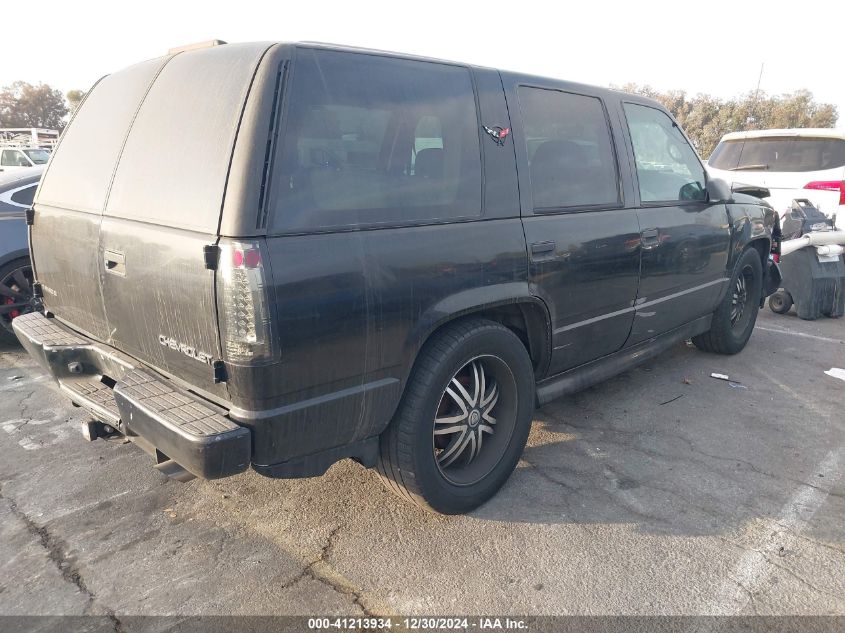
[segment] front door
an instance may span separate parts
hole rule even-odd
[[[633,319],[640,265],[640,232],[636,210],[625,206],[618,157],[625,157],[623,144],[614,142],[605,106],[600,97],[554,88],[520,86],[514,90],[521,112],[515,140],[521,163],[529,166],[520,173],[520,191],[529,261],[529,280],[532,293],[542,298],[549,308],[553,326],[553,345],[550,372],[557,373],[619,350],[627,339]]]
[[[641,230],[642,255],[640,284],[636,302],[636,314],[628,345],[636,344],[689,322],[713,311],[727,281],[726,274],[730,242],[730,225],[725,203],[709,203],[706,198],[704,168],[677,124],[662,110],[643,104],[625,103],[624,107],[636,169],[641,206],[637,213]]]

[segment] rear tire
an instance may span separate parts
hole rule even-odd
[[[398,495],[426,509],[445,514],[458,514],[473,510],[489,499],[507,480],[520,458],[530,430],[535,398],[534,372],[526,347],[515,334],[500,324],[482,319],[470,319],[447,326],[426,343],[418,356],[396,414],[380,439],[380,459],[377,469],[384,484]]]
[[[759,253],[754,248],[748,248],[742,253],[734,268],[725,297],[713,314],[710,331],[692,338],[694,344],[700,349],[707,352],[731,355],[740,352],[745,346],[755,326],[762,290],[762,265]]]
[[[771,311],[777,314],[787,314],[793,305],[793,300],[790,294],[783,290],[779,290],[768,298],[768,304]]]

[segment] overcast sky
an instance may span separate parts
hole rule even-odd
[[[574,3],[526,0],[506,3],[429,0],[381,1],[290,0],[286,2],[158,0],[100,2],[96,0],[42,0],[35,2],[3,0],[3,53],[0,57],[0,86],[19,80],[47,83],[62,90],[87,89],[99,77],[133,63],[164,54],[170,47],[216,38],[231,42],[261,40],[314,40],[399,51],[533,73],[599,85],[638,83],[664,90],[673,88],[729,98],[754,89],[763,63],[762,89],[773,95],[808,88],[819,101],[837,104],[840,115],[839,127],[845,127],[845,84],[843,80],[845,0],[806,0],[787,3],[708,0],[666,2],[579,0]]]

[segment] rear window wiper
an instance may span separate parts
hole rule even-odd
[[[769,164],[754,164],[752,165],[744,165],[735,167],[729,169],[729,171],[752,170],[765,170],[769,169]]]

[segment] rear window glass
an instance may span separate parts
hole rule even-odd
[[[61,137],[61,141],[52,159],[39,194],[38,202],[75,210],[101,213],[104,207],[109,184],[114,172],[116,162],[133,117],[144,94],[165,60],[160,58],[139,64],[104,78],[93,88]]]
[[[364,225],[403,223],[479,216],[481,208],[481,189],[479,129],[470,74],[466,68],[367,55],[300,49],[295,62],[287,122],[275,176],[274,228],[284,231],[339,228]]]
[[[107,215],[140,220],[163,225],[212,232],[217,231],[229,164],[241,114],[256,66],[267,45],[230,44],[229,45],[178,54],[163,69],[150,90],[134,122],[121,158],[108,201]]]
[[[527,87],[519,87],[519,100],[523,116],[534,209],[538,210],[585,206],[615,206],[619,204],[618,176],[610,132],[602,103],[598,98],[552,90]]]
[[[826,170],[845,166],[845,139],[787,137],[769,137],[725,141],[719,144],[709,159],[708,164],[713,167],[724,170],[805,172]]]

